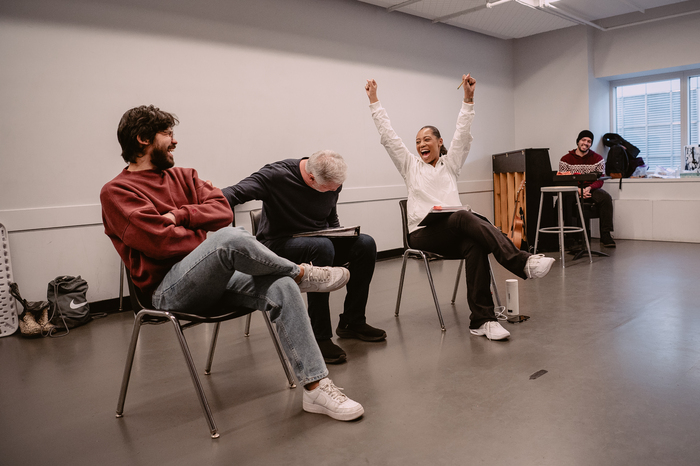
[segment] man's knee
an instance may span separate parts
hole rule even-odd
[[[232,227],[225,227],[209,234],[207,239],[218,242],[222,244],[228,244],[249,241],[258,241],[242,227]]]
[[[602,189],[598,189],[592,193],[592,197],[594,202],[600,205],[604,205],[606,204],[612,206],[612,199],[611,195]]]
[[[376,243],[374,239],[369,235],[364,234],[360,234],[352,248],[357,251],[358,255],[365,257],[371,256],[376,258]]]
[[[332,242],[326,238],[313,238],[313,241],[308,241],[305,245],[306,252],[305,256],[309,257],[309,261],[314,263],[314,265],[323,266],[328,266],[332,265],[335,257],[335,248]]]

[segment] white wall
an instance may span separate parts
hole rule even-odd
[[[560,158],[567,152],[575,147],[575,140],[580,131],[589,127],[589,64],[586,28],[577,26],[541,34],[517,40],[514,47],[515,143],[518,149],[525,148],[549,148],[552,169],[556,169]]]
[[[49,280],[60,274],[82,275],[90,283],[89,301],[114,298],[118,291],[118,259],[100,224],[98,190],[123,168],[115,129],[123,112],[133,106],[152,103],[178,115],[176,164],[195,167],[202,177],[220,186],[231,185],[268,162],[289,157],[302,157],[322,148],[334,148],[349,161],[349,174],[339,209],[344,223],[358,223],[377,240],[380,251],[401,246],[397,199],[406,195],[402,180],[379,144],[363,88],[365,78],[374,78],[397,131],[411,145],[416,130],[424,124],[436,124],[449,141],[463,92],[456,89],[463,72],[472,72],[478,81],[473,149],[462,175],[463,198],[490,214],[491,154],[515,148],[511,43],[362,4],[340,0],[270,0],[263,2],[132,0],[57,1],[7,0],[0,3],[0,222],[9,229],[14,276],[28,299],[41,299]]]
[[[594,62],[595,76],[599,78],[620,77],[638,74],[654,70],[672,69],[700,64],[700,50],[697,39],[697,26],[700,13],[686,16],[649,23],[642,26],[630,27],[608,31],[593,31]]]

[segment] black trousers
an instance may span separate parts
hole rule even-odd
[[[613,218],[613,201],[611,195],[602,189],[591,190],[591,197],[581,201],[585,203],[593,202],[597,206],[599,214],[599,229],[601,234],[614,231]],[[563,204],[565,213],[566,224],[571,225],[580,225],[580,219],[574,196],[564,196]],[[590,238],[591,232],[588,232]]]
[[[410,247],[440,254],[449,258],[464,258],[466,262],[467,301],[471,311],[470,320],[470,328],[478,328],[486,322],[496,320],[490,286],[490,276],[488,254],[492,253],[497,261],[510,272],[523,279],[527,278],[524,268],[530,253],[520,250],[499,230],[490,223],[467,211],[458,211],[440,221],[411,233],[409,237]]]
[[[614,230],[613,223],[613,201],[610,194],[602,189],[596,189],[591,192],[591,198],[598,207],[600,217],[599,224],[601,234],[610,232]]]
[[[303,238],[283,238],[269,242],[268,246],[273,252],[298,264],[305,263],[312,263],[317,266],[340,266],[347,263],[350,274],[350,279],[346,286],[346,295],[344,305],[344,312],[340,315],[339,324],[361,324],[366,322],[365,314],[370,286],[376,264],[376,244],[371,236],[361,233],[358,237],[346,238],[313,237]],[[307,293],[308,311],[315,338],[320,341],[330,339],[333,335],[330,312],[329,293]]]

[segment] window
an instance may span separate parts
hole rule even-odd
[[[651,172],[660,166],[671,170],[681,167],[684,160],[684,146],[690,144],[700,144],[700,76],[697,71],[687,73],[681,72],[663,76],[613,82],[613,131],[640,149],[640,154]]]
[[[699,98],[699,94],[700,76],[693,76],[689,78],[689,100],[688,104],[689,112],[689,140],[690,144],[695,145],[700,144],[700,106],[698,102]]]

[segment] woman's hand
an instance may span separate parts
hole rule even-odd
[[[462,85],[464,89],[464,102],[469,103],[474,103],[474,95],[476,82],[474,78],[472,78],[470,74],[466,74],[468,75],[463,75],[462,80]]]
[[[370,101],[370,104],[377,102],[378,102],[377,93],[377,87],[378,87],[376,82],[373,78],[372,80],[367,80],[367,82],[365,86],[365,89]],[[472,90],[472,94],[473,96],[473,92]]]

